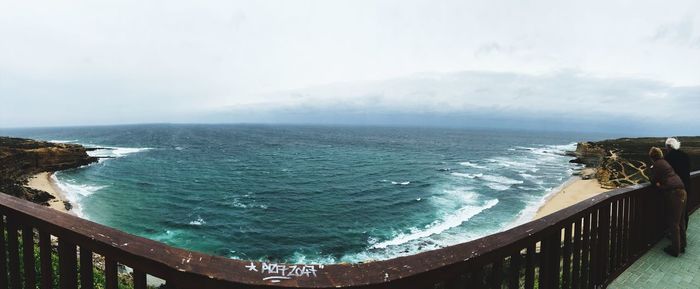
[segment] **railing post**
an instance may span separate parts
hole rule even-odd
[[[80,246],[80,271],[81,289],[90,289],[94,288],[93,267],[93,255],[92,251],[87,248]]]
[[[28,225],[24,225],[22,231],[23,248],[24,286],[25,289],[35,289],[36,275],[34,263],[35,263],[34,248],[34,233],[32,228]]]
[[[14,219],[8,216],[7,221],[7,235],[8,239],[7,244],[8,248],[9,280],[9,284],[11,289],[20,289],[21,283],[20,268],[19,259],[18,228],[16,223]]]
[[[76,246],[70,242],[59,237],[58,243],[59,259],[59,271],[60,289],[73,289],[77,288],[77,257]]]
[[[8,287],[8,280],[7,263],[7,258],[5,242],[5,224],[4,217],[0,214],[0,288],[5,289]]]
[[[608,275],[608,271],[610,262],[610,229],[611,213],[610,208],[613,203],[608,203],[600,208],[599,219],[599,239],[597,244],[600,251],[599,258],[597,263],[599,267],[599,271],[596,277],[596,281],[595,285],[598,286],[603,284]]]
[[[536,244],[534,243],[527,247],[526,255],[525,280],[525,289],[530,289],[534,288],[534,273],[536,265],[535,259],[536,251],[535,253],[536,248]]]
[[[52,254],[50,234],[44,231],[40,230],[39,235],[39,243],[41,270],[41,289],[53,289],[53,270],[51,254]]]

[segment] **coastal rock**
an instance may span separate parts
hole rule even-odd
[[[649,149],[654,146],[664,148],[665,138],[622,138],[595,142],[583,142],[578,144],[575,154],[576,158],[570,162],[583,163],[587,167],[596,169],[594,176],[604,188],[612,189],[647,182],[649,174],[648,170],[651,165],[648,155]],[[700,170],[700,137],[679,137],[682,144],[681,149],[691,157],[691,170]]]
[[[97,162],[98,158],[88,156],[87,149],[82,146],[73,144],[61,144],[18,138],[0,137],[0,192],[19,197],[39,204],[48,205],[48,201],[54,198],[50,193],[26,187],[28,177],[43,172],[51,172],[68,169],[75,168]]]

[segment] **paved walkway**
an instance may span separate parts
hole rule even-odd
[[[663,252],[663,248],[671,244],[667,238],[663,240],[637,261],[618,277],[615,281],[610,284],[608,288],[634,289],[651,288],[655,289],[672,288],[700,288],[700,213],[697,212],[690,216],[689,227],[687,233],[687,246],[686,253],[677,258],[672,257]]]

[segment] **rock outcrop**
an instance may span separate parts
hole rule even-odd
[[[648,170],[651,164],[648,155],[649,149],[653,146],[664,148],[665,138],[623,138],[596,142],[583,142],[578,144],[574,154],[576,158],[572,162],[584,164],[588,167],[597,169],[595,176],[604,188],[612,189],[642,183],[649,181],[649,174]],[[689,155],[691,159],[692,170],[700,170],[700,137],[679,137],[682,144],[681,149]]]
[[[51,172],[79,167],[98,161],[97,157],[90,157],[87,153],[88,149],[82,146],[73,144],[61,144],[17,138],[0,137],[0,192],[12,195],[37,203],[47,205],[49,200],[54,198],[46,192],[26,187],[27,181],[30,176],[43,172]]]

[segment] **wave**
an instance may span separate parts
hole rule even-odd
[[[483,176],[483,173],[472,174],[464,173],[459,173],[455,172],[450,174],[454,176],[469,178],[470,179],[479,178]]]
[[[194,220],[189,222],[189,225],[200,226],[206,223],[203,218],[199,217],[198,217]]]
[[[480,178],[486,181],[502,184],[509,185],[520,184],[524,183],[523,181],[519,180],[517,180],[502,176],[498,175],[482,175]]]
[[[398,246],[413,241],[429,237],[441,233],[458,226],[480,213],[498,204],[498,199],[492,199],[487,201],[482,206],[476,206],[468,205],[458,209],[455,213],[448,215],[440,220],[434,222],[423,229],[412,228],[409,233],[402,233],[389,240],[377,243],[371,246],[370,249],[384,249],[391,246]]]
[[[391,184],[396,185],[407,185],[411,183],[410,181],[399,182],[391,181]]]
[[[78,140],[50,140],[47,142],[54,143],[65,143],[65,144],[78,142]]]
[[[485,166],[480,165],[472,163],[468,161],[464,162],[460,162],[459,164],[463,166],[479,169],[487,169],[487,167]]]
[[[88,155],[94,157],[98,157],[119,158],[124,157],[128,155],[141,152],[150,150],[153,148],[141,148],[119,147],[99,147],[101,148],[93,151],[88,151]]]
[[[51,179],[58,188],[64,195],[67,201],[71,203],[72,207],[72,211],[77,215],[84,218],[85,217],[81,209],[80,204],[80,200],[85,197],[89,196],[100,190],[101,190],[108,186],[102,186],[82,184],[77,184],[73,182],[61,180],[57,176],[60,172],[51,175]]]

